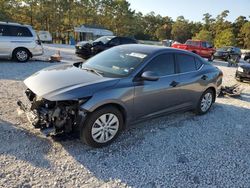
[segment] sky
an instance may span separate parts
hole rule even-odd
[[[175,20],[178,16],[182,15],[190,21],[202,21],[203,14],[207,13],[211,14],[214,18],[224,10],[229,10],[230,12],[226,20],[233,22],[240,15],[244,16],[249,20],[250,12],[250,0],[127,0],[131,5],[131,9],[137,12],[141,12],[144,14],[150,13],[152,11],[163,16],[168,16]]]

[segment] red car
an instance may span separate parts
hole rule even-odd
[[[196,40],[187,40],[185,44],[180,44],[176,43],[172,44],[172,47],[175,48],[186,50],[190,51],[199,55],[204,58],[208,58],[209,61],[213,61],[214,57],[215,50],[210,43],[206,41]]]

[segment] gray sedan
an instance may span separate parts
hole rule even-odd
[[[222,72],[217,68],[195,54],[185,51],[176,49],[134,44],[136,45],[124,45],[112,48],[93,57],[84,63],[76,63],[72,65],[61,65],[48,68],[36,73],[24,81],[28,89],[25,92],[29,101],[28,105],[18,100],[18,105],[25,111],[29,119],[36,128],[45,129],[52,129],[54,134],[68,133],[77,132],[84,143],[93,147],[101,147],[110,144],[126,126],[132,123],[172,112],[183,110],[193,110],[198,114],[204,114],[208,112],[215,100],[216,96],[220,89],[222,81]]]

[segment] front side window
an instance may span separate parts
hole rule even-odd
[[[192,56],[184,54],[177,54],[176,56],[176,60],[178,64],[180,73],[182,73],[194,71],[196,70],[196,65],[195,58]]]
[[[172,54],[163,54],[156,57],[148,64],[144,70],[145,71],[151,71],[155,73],[159,76],[165,76],[175,74],[175,68],[174,55]]]

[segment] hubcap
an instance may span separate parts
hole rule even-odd
[[[105,143],[109,141],[114,138],[114,137],[117,133],[119,128],[119,121],[116,115],[111,113],[106,113],[108,114],[104,114],[97,119],[94,123],[91,130],[91,133],[93,140],[99,143]]]
[[[211,93],[206,93],[202,99],[201,104],[201,110],[204,112],[206,112],[210,107],[212,103],[212,98],[213,98]]]
[[[27,55],[26,51],[20,50],[22,51],[18,51],[16,55],[17,59],[21,61],[25,61],[28,57],[28,53]]]

